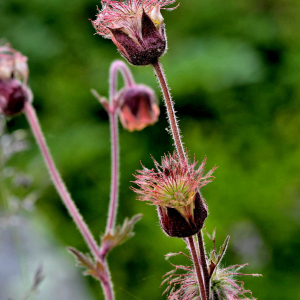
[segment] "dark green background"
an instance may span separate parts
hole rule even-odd
[[[245,286],[253,291],[254,296],[262,300],[300,300],[299,270],[300,228],[300,103],[299,99],[300,87],[300,0],[182,0],[179,8],[172,12],[163,11],[167,30],[169,50],[162,60],[175,102],[185,145],[200,161],[207,155],[207,169],[219,166],[215,173],[216,180],[201,190],[208,203],[210,214],[205,224],[210,233],[217,226],[217,245],[221,244],[228,233],[232,238],[223,265],[250,262],[245,272],[264,274],[263,278],[244,278]],[[113,43],[95,34],[89,19],[94,19],[99,2],[88,0],[1,0],[0,5],[0,34],[13,46],[29,57],[30,85],[34,94],[34,104],[37,110],[50,148],[63,177],[84,217],[96,236],[104,231],[109,197],[110,169],[110,144],[108,120],[105,112],[88,90],[94,88],[106,97],[108,90],[108,71],[111,61],[121,58]],[[140,132],[129,133],[120,128],[121,156],[121,178],[118,223],[126,217],[140,212],[145,215],[135,228],[136,236],[108,256],[117,299],[162,299],[161,276],[172,268],[164,259],[164,253],[184,250],[185,244],[179,239],[166,238],[159,227],[155,208],[135,200],[135,195],[129,188],[136,169],[140,168],[140,160],[147,168],[152,166],[150,153],[157,159],[164,153],[172,150],[172,142],[166,131],[165,109],[161,103],[161,116],[158,123]],[[87,249],[50,182],[40,154],[32,139],[32,149],[16,156],[10,164],[17,165],[35,178],[34,187],[42,193],[36,208],[51,222],[53,231],[62,244],[76,247],[85,253]],[[148,84],[160,95],[151,67],[130,67],[138,83]],[[8,122],[10,130],[29,127],[23,115]],[[99,284],[91,278],[86,278],[94,292],[96,299],[104,299]]]

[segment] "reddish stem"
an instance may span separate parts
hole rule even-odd
[[[69,213],[73,219],[78,228],[91,251],[97,259],[99,252],[98,246],[90,231],[87,226],[79,212],[66,187],[58,171],[52,158],[41,129],[38,120],[37,116],[33,107],[31,103],[26,102],[24,112],[30,125],[32,131],[42,154],[55,187],[67,209]]]
[[[201,298],[202,300],[206,300],[207,299],[206,296],[205,289],[203,281],[200,267],[196,250],[194,242],[193,237],[188,237],[187,239],[189,246],[189,247],[193,260],[196,273],[200,291]]]
[[[118,123],[118,116],[115,110],[114,112],[109,112],[110,131],[111,135],[111,159],[112,163],[111,172],[111,186],[110,203],[107,224],[106,229],[106,233],[110,232],[115,227],[117,210],[118,202],[119,178],[119,158]]]
[[[111,188],[109,209],[107,225],[106,230],[106,234],[115,228],[117,209],[118,204],[119,182],[119,151],[118,128],[118,112],[120,103],[117,102],[117,76],[119,71],[121,73],[126,87],[129,87],[135,84],[133,77],[129,69],[125,63],[121,60],[117,60],[112,63],[110,70],[110,79],[109,77],[110,90],[109,109],[108,111],[110,124],[111,142],[111,159],[112,163],[111,176]]]
[[[173,138],[177,151],[181,160],[185,160],[185,154],[183,146],[181,139],[180,131],[178,126],[173,104],[167,83],[161,64],[157,62],[153,64],[153,65],[155,72],[162,90],[168,114],[168,118]]]
[[[109,81],[110,89],[110,102],[115,99],[117,88],[117,72],[121,72],[126,87],[129,87],[135,84],[133,77],[130,70],[124,62],[120,60],[117,60],[112,63],[110,70],[110,77]]]
[[[198,243],[200,255],[200,263],[202,270],[202,271],[204,278],[205,287],[207,300],[211,299],[210,298],[210,278],[208,272],[207,263],[206,259],[205,248],[201,230],[197,233],[198,241]]]

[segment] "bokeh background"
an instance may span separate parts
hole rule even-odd
[[[201,190],[208,203],[210,215],[206,222],[208,233],[217,227],[217,247],[230,235],[231,239],[223,264],[249,263],[244,273],[262,273],[262,278],[244,277],[245,287],[252,290],[254,296],[261,300],[300,300],[300,185],[300,34],[300,2],[296,0],[183,0],[174,12],[163,11],[167,30],[169,50],[162,60],[175,102],[186,147],[200,160],[207,156],[207,170],[217,164],[214,181]],[[84,217],[96,236],[104,232],[109,198],[110,170],[110,140],[107,114],[89,92],[94,87],[103,97],[108,95],[108,72],[111,61],[121,58],[113,43],[95,35],[89,19],[94,19],[99,2],[90,0],[1,0],[0,5],[0,31],[3,43],[9,41],[17,49],[29,57],[30,85],[34,94],[34,101],[47,141],[63,177]],[[71,245],[85,253],[87,249],[49,180],[48,175],[32,136],[28,133],[29,149],[13,156],[7,163],[7,168],[16,168],[31,178],[32,183],[20,191],[7,183],[6,189],[20,198],[29,193],[38,191],[38,199],[33,210],[14,210],[6,197],[1,197],[0,261],[1,265],[2,299],[22,299],[29,287],[34,269],[42,263],[45,277],[33,299],[103,299],[101,288],[94,279],[80,276],[81,269],[75,267],[73,258],[64,248]],[[186,251],[183,241],[166,237],[160,229],[155,208],[135,200],[135,195],[129,188],[136,169],[140,169],[140,160],[145,166],[152,167],[150,153],[158,160],[162,154],[172,150],[172,141],[166,130],[165,110],[160,100],[161,116],[158,123],[139,132],[128,133],[120,127],[121,157],[121,178],[118,223],[137,213],[143,213],[144,217],[135,227],[136,236],[109,254],[109,261],[117,299],[165,299],[159,286],[163,275],[173,267],[163,256],[170,252]],[[137,82],[150,85],[160,95],[151,67],[130,67]],[[8,120],[8,132],[29,128],[24,116]],[[211,249],[211,243],[207,239],[207,249]]]

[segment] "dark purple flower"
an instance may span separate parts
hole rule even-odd
[[[101,0],[102,8],[97,15],[97,19],[92,22],[98,34],[107,38],[111,38],[122,55],[133,65],[146,65],[155,63],[165,52],[166,48],[166,39],[164,27],[164,20],[160,12],[161,9],[170,4],[175,2],[175,0],[127,0],[121,1]]]
[[[5,81],[0,80],[0,114],[7,116],[13,116],[18,114],[22,112],[24,107],[25,103],[31,99],[31,93],[29,89],[18,80],[14,79],[10,79]]]

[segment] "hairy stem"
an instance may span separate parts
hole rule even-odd
[[[116,220],[117,208],[118,204],[119,182],[119,151],[118,128],[118,112],[120,103],[117,102],[117,76],[119,71],[123,78],[126,87],[130,87],[135,83],[132,75],[129,69],[125,63],[121,60],[117,60],[112,63],[110,70],[110,79],[109,77],[110,92],[109,111],[108,111],[110,123],[111,145],[111,159],[112,163],[111,176],[111,184],[110,201],[106,233],[114,229]]]
[[[117,75],[119,71],[121,73],[124,80],[125,86],[128,87],[132,86],[135,83],[132,75],[131,72],[127,66],[124,62],[120,60],[117,60],[112,63],[110,70],[110,77],[109,81],[110,89],[110,101],[114,100],[116,95],[117,87]]]
[[[79,212],[68,191],[58,171],[52,158],[44,137],[40,126],[38,120],[37,116],[33,107],[31,103],[27,102],[25,106],[24,112],[30,125],[32,131],[42,154],[55,187],[67,209],[69,213],[73,219],[78,228],[91,251],[96,259],[98,256],[99,250],[96,242],[87,226]]]
[[[200,257],[200,263],[202,270],[203,275],[204,277],[204,281],[206,293],[207,300],[211,299],[210,298],[210,278],[208,272],[207,263],[206,259],[205,248],[201,230],[197,233],[198,241],[198,242]]]
[[[119,151],[118,128],[118,121],[116,112],[110,112],[109,115],[110,126],[111,142],[111,159],[112,163],[111,170],[111,184],[110,203],[107,224],[106,233],[110,232],[115,227],[117,210],[118,203],[119,183]]]
[[[174,142],[178,153],[181,160],[185,160],[185,154],[183,146],[181,139],[180,131],[178,126],[173,103],[164,73],[161,64],[158,62],[152,64],[162,90],[168,115],[168,118]]]
[[[102,274],[99,276],[101,285],[104,293],[105,297],[106,300],[114,300],[113,284],[112,283],[108,266],[108,265],[105,259],[102,264],[103,268],[103,274]],[[104,273],[104,277],[103,275]]]
[[[207,299],[206,296],[205,289],[202,277],[201,271],[197,254],[194,242],[193,237],[188,237],[187,239],[189,246],[190,251],[193,259],[195,269],[199,286],[201,298],[202,300],[206,300]]]

